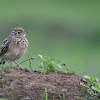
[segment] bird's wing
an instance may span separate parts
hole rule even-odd
[[[8,38],[6,38],[3,42],[0,48],[0,57],[1,57],[8,51],[9,47],[10,39]]]

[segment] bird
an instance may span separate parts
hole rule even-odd
[[[22,67],[15,61],[21,58],[27,51],[27,50],[29,43],[25,36],[26,36],[27,33],[29,33],[29,31],[24,31],[24,29],[20,27],[16,27],[18,28],[14,28],[10,35],[5,39],[0,47],[0,57],[1,59],[0,64],[5,64],[6,60],[10,65],[9,61],[14,62],[16,63],[18,67],[22,69]]]

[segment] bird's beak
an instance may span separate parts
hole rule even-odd
[[[29,33],[29,31],[24,31],[25,34]]]

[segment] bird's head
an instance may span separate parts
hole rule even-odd
[[[12,32],[13,35],[19,37],[25,37],[28,32],[29,34],[29,31],[24,31],[24,29],[20,27],[16,27],[18,28],[14,28]]]

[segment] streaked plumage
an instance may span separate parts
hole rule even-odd
[[[17,60],[23,56],[27,50],[28,46],[28,44],[29,44],[27,39],[25,37],[27,32],[28,34],[28,31],[23,31],[25,30],[20,27],[16,27],[18,28],[14,28],[14,29],[11,33],[3,42],[0,48],[0,57],[2,61],[6,61],[6,60],[10,61],[14,61]]]

